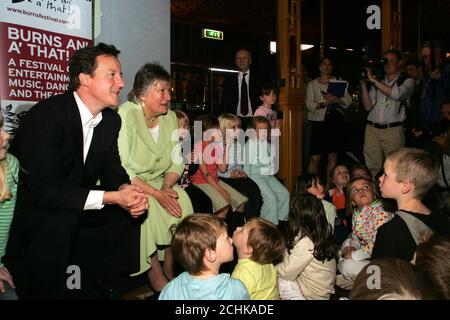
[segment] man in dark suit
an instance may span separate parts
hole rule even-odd
[[[223,112],[231,113],[240,117],[242,121],[242,127],[245,129],[247,122],[253,115],[255,111],[261,103],[259,98],[261,95],[261,86],[262,82],[257,73],[250,69],[252,62],[252,57],[250,52],[245,49],[241,49],[236,52],[235,63],[239,72],[230,74],[226,79],[225,78],[222,105]]]
[[[114,270],[135,272],[139,262],[139,225],[134,223],[129,214],[136,218],[146,211],[148,205],[146,195],[137,187],[130,185],[129,177],[121,165],[117,145],[117,138],[121,124],[120,117],[109,107],[118,105],[120,92],[124,85],[120,63],[117,57],[120,52],[115,47],[101,43],[92,48],[84,48],[77,51],[69,62],[70,84],[67,92],[39,102],[29,111],[19,129],[10,150],[19,160],[21,166],[17,202],[8,245],[6,262],[14,278],[19,298],[32,299],[64,299],[71,277],[77,269],[68,268],[73,262],[74,255],[79,256],[80,277],[91,275],[93,263],[103,274]],[[99,233],[89,242],[80,238],[87,227],[96,227]],[[72,282],[77,289],[76,277]],[[76,254],[74,249],[83,251]],[[91,263],[90,258],[97,260]]]

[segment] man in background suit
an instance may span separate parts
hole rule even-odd
[[[67,268],[73,263],[74,247],[81,251],[81,277],[86,277],[91,271],[92,264],[98,263],[97,267],[103,274],[113,270],[134,272],[138,267],[139,243],[139,227],[129,216],[136,218],[146,211],[148,205],[146,196],[138,187],[130,185],[129,178],[121,164],[118,152],[117,139],[121,124],[120,117],[109,107],[118,105],[120,92],[124,85],[120,63],[117,57],[120,52],[113,46],[101,43],[94,47],[79,49],[69,61],[70,84],[67,92],[39,102],[29,111],[19,129],[10,150],[19,160],[21,167],[16,208],[8,244],[6,261],[14,277],[19,298],[30,299],[60,299],[65,297],[68,279],[74,272]],[[83,227],[103,226],[95,241],[80,246],[80,238],[84,234]],[[97,260],[91,263],[90,258]]]
[[[261,86],[262,82],[258,74],[251,69],[252,59],[251,53],[245,49],[241,49],[236,52],[235,59],[235,63],[239,72],[230,74],[226,79],[225,78],[222,105],[223,112],[231,113],[240,117],[242,122],[242,128],[245,129],[250,118],[253,117],[254,112],[261,103],[259,97],[261,94]],[[242,92],[242,88],[246,88],[246,92]]]

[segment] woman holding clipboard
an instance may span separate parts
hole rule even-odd
[[[344,148],[344,129],[343,131],[344,120],[339,108],[346,108],[351,105],[352,99],[347,90],[348,84],[346,81],[338,80],[332,76],[333,66],[332,60],[328,57],[322,57],[319,62],[320,77],[309,82],[307,86],[306,97],[306,106],[308,110],[308,120],[312,122],[311,156],[308,166],[308,173],[317,174],[319,163],[322,155],[327,155],[328,159],[327,168],[327,185],[329,185],[330,176],[332,168],[336,165],[338,153]]]

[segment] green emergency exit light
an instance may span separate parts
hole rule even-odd
[[[202,29],[202,38],[205,38],[217,40],[223,40],[223,32],[221,31],[209,29]]]

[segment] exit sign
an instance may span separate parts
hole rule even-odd
[[[202,29],[202,38],[206,38],[218,40],[223,40],[223,32],[221,31],[209,29]]]

